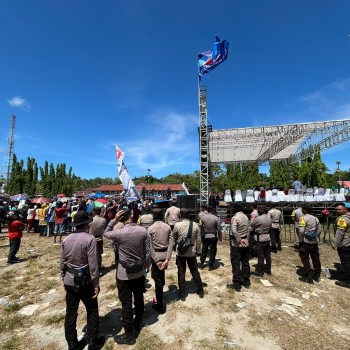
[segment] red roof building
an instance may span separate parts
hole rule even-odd
[[[142,183],[135,186],[140,194],[141,194],[144,187],[147,194],[149,193],[156,194],[161,194],[165,192],[170,188],[170,189],[172,193],[181,194],[185,194],[184,188],[183,188],[181,184],[144,184]],[[119,193],[123,191],[123,186],[121,185],[103,185],[99,187],[94,189],[96,194],[97,193],[114,194]]]

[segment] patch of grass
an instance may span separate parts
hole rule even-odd
[[[1,278],[2,282],[8,282],[6,283],[13,281],[17,272],[13,270],[9,271],[7,271],[1,275]]]
[[[5,312],[8,313],[12,313],[17,311],[23,307],[23,304],[15,303],[9,305],[5,308]]]
[[[103,350],[113,350],[114,348],[114,344],[116,343],[112,340],[108,340],[106,344],[105,342],[105,346],[104,344]]]
[[[5,333],[8,331],[12,331],[16,329],[18,329],[24,326],[25,325],[25,321],[27,318],[26,316],[18,314],[14,314],[16,315],[8,315],[6,318],[2,317],[0,319],[0,333]]]
[[[227,339],[229,335],[227,330],[224,326],[220,326],[216,329],[215,334],[216,336],[221,339]]]
[[[59,283],[57,282],[59,281],[53,280],[46,280],[43,286],[43,290],[46,291],[48,291],[54,288],[55,287],[57,287]]]
[[[54,342],[50,343],[40,348],[40,350],[60,350],[62,349],[61,346],[56,343],[52,343]]]
[[[7,340],[2,344],[1,349],[4,350],[17,350],[21,344],[21,340],[20,338],[16,336],[13,336]]]
[[[171,273],[170,273],[166,275],[167,281],[168,279],[171,283],[172,284],[178,283],[177,282],[177,278],[175,274]]]
[[[114,291],[116,288],[116,284],[114,283],[110,284],[109,284],[106,289],[109,291]]]
[[[160,349],[166,349],[168,346],[161,340],[159,336],[149,331],[148,327],[144,328],[137,340],[136,350],[141,350]]]
[[[62,323],[65,317],[65,315],[63,314],[61,315],[54,315],[47,318],[46,317],[45,324],[48,325],[56,325]]]
[[[190,327],[189,327],[185,328],[185,329],[183,333],[183,335],[186,339],[190,337],[193,331]]]

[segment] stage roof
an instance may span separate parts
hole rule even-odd
[[[350,139],[350,119],[339,120],[270,126],[230,129],[214,130],[209,133],[209,145],[210,161],[213,163],[257,162],[261,164],[271,160],[287,160],[294,162],[305,158],[316,152],[320,152],[326,149],[333,147]]]

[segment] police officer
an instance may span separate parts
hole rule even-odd
[[[176,263],[178,268],[178,275],[179,297],[181,301],[186,301],[186,287],[185,283],[186,265],[188,265],[197,289],[197,293],[201,299],[204,297],[203,285],[198,268],[196,255],[200,254],[200,247],[201,243],[200,234],[200,230],[196,222],[189,221],[189,210],[186,208],[180,208],[181,221],[175,224],[173,234],[174,241],[177,242],[187,237],[190,232],[191,239],[191,247],[184,253],[180,253],[177,245]]]
[[[280,228],[280,225],[284,224],[283,223],[283,219],[281,211],[276,208],[276,203],[271,203],[270,205],[270,209],[267,214],[271,221],[271,228],[270,232],[271,244],[271,248],[272,252],[277,253],[277,250],[281,250]]]
[[[302,216],[303,216],[302,208],[301,206],[297,206],[299,207],[297,208],[292,211],[291,217],[293,224],[294,222],[295,230],[295,240],[296,244],[299,244],[299,221]]]
[[[163,288],[165,284],[165,271],[171,258],[172,251],[174,244],[171,227],[162,221],[162,210],[158,208],[154,208],[152,211],[154,222],[148,229],[148,233],[150,238],[150,249],[152,261],[152,266],[151,275],[155,282],[155,287],[156,297],[153,301],[152,308],[161,313],[165,313],[165,308],[163,294]]]
[[[333,249],[336,249],[338,253],[344,273],[344,280],[335,282],[335,284],[343,287],[350,288],[350,214],[347,210],[343,203],[339,203],[335,209],[338,217],[336,224],[337,228],[335,235],[334,240],[332,244]]]
[[[249,236],[250,232],[249,227],[249,220],[247,216],[243,213],[243,205],[237,202],[234,206],[235,215],[231,218],[230,246],[230,253],[233,277],[233,285],[227,285],[228,288],[232,288],[237,291],[241,291],[241,285],[248,289],[250,285],[250,277],[249,254]]]
[[[249,239],[249,246],[250,258],[257,256],[257,254],[255,248],[255,243],[254,236],[253,234],[250,234]],[[251,225],[254,221],[259,215],[257,209],[257,205],[255,202],[251,207],[250,222],[250,233],[252,233],[252,229]]]
[[[88,234],[89,224],[92,220],[86,212],[79,212],[75,215],[75,219],[71,226],[75,226],[76,230],[63,240],[61,248],[61,257],[60,261],[61,273],[66,293],[66,314],[64,327],[65,329],[65,337],[67,341],[69,350],[76,350],[85,348],[85,340],[81,340],[78,344],[77,336],[76,325],[79,304],[80,300],[84,303],[87,313],[87,333],[89,337],[89,350],[93,350],[100,349],[103,345],[103,338],[98,338],[99,330],[99,319],[97,298],[100,292],[99,281],[99,271],[98,266],[96,240],[93,236]]]
[[[141,216],[139,218],[139,224],[143,227],[147,229],[153,224],[153,216],[151,212],[152,207],[149,205],[145,205],[141,212]]]
[[[215,259],[217,251],[217,245],[218,239],[222,242],[222,238],[221,227],[218,221],[218,217],[214,215],[214,210],[212,207],[208,207],[208,213],[201,216],[200,223],[202,227],[202,252],[200,258],[200,268],[203,268],[206,258],[208,254],[209,249],[209,271],[213,270],[214,268]]]
[[[97,207],[93,207],[93,220],[89,225],[89,233],[93,235],[96,239],[97,243],[98,263],[99,270],[101,275],[102,265],[103,243],[103,233],[106,226],[106,219],[100,216],[101,214],[101,208]]]
[[[258,258],[258,265],[256,270],[253,274],[256,276],[263,276],[265,271],[267,274],[271,274],[271,258],[270,237],[271,221],[266,214],[266,210],[265,206],[259,205],[257,209],[259,215],[251,224],[251,228],[254,234],[255,248]],[[266,264],[264,268],[264,259]]]
[[[302,206],[302,210],[303,216],[300,217],[299,222],[299,255],[305,271],[305,275],[300,278],[301,281],[313,284],[313,280],[319,282],[320,278],[321,269],[321,265],[318,246],[318,239],[320,235],[321,231],[321,227],[319,221],[315,216],[311,215],[312,209],[306,205]],[[310,255],[313,264],[314,274],[312,271],[309,259]]]
[[[171,207],[166,210],[164,217],[165,223],[166,223],[170,226],[171,230],[173,230],[175,223],[180,221],[180,210],[176,205],[176,200],[173,200],[171,203]]]
[[[140,332],[142,325],[142,319],[144,312],[144,301],[143,294],[145,290],[145,281],[144,270],[149,267],[150,259],[150,248],[149,237],[146,229],[132,222],[131,210],[127,209],[118,212],[115,217],[115,223],[120,221],[124,222],[124,228],[108,231],[108,225],[103,235],[107,238],[118,242],[118,255],[119,257],[117,271],[117,286],[119,299],[122,304],[122,321],[125,333],[116,337],[117,344],[122,344],[131,345],[135,344],[135,336],[133,331]],[[132,301],[133,296],[135,308],[133,313]]]

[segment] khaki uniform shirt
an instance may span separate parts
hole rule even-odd
[[[350,213],[346,213],[338,217],[336,222],[337,228],[334,239],[333,243],[335,247],[350,247]]]
[[[166,210],[164,218],[165,223],[166,223],[172,226],[176,224],[175,223],[180,221],[180,210],[179,208],[175,206],[172,206]]]
[[[148,228],[148,234],[150,238],[150,248],[151,256],[152,260],[156,263],[160,261],[164,261],[166,259],[171,260],[172,250],[174,245],[174,241],[171,229],[169,225],[161,221],[157,221]]]
[[[200,211],[198,215],[198,219],[200,220],[204,215],[208,214],[208,211],[206,210],[204,211]]]
[[[200,224],[201,224],[203,230],[203,234],[205,239],[217,239],[219,234],[219,238],[221,239],[221,227],[218,222],[218,217],[212,214],[213,213],[209,213],[207,214],[202,216],[200,220]]]
[[[103,235],[104,230],[106,225],[106,219],[96,215],[93,217],[93,221],[89,224],[89,233],[95,236],[99,236]]]
[[[231,222],[231,230],[230,234],[232,238],[230,241],[231,241],[231,245],[237,247],[241,247],[243,246],[239,244],[242,239],[248,246],[248,243],[250,232],[249,220],[247,216],[242,212],[238,212],[232,217]]]
[[[320,236],[321,232],[321,227],[318,218],[310,214],[305,214],[304,216],[300,217],[299,222],[299,241],[311,244],[318,244],[318,239],[314,241],[312,240],[308,240],[305,236],[307,233],[315,231],[317,232],[317,238]]]
[[[291,215],[291,216],[294,220],[295,228],[298,229],[299,229],[299,221],[302,216],[303,216],[302,209],[300,208],[298,208],[294,210],[293,211]]]
[[[268,211],[267,216],[270,218],[271,222],[271,227],[279,229],[281,227],[279,226],[283,224],[283,219],[281,211],[275,208],[273,208]]]
[[[153,219],[153,215],[151,214],[144,214],[140,216],[139,220],[139,224],[143,227],[147,229],[152,225],[154,221]]]
[[[251,223],[251,227],[254,232],[254,240],[258,242],[266,242],[270,240],[270,234],[269,234],[271,226],[271,220],[268,218],[267,214],[264,214],[259,216]]]
[[[65,266],[76,269],[84,268],[88,267],[90,275],[94,288],[99,287],[99,272],[97,256],[97,252],[96,239],[91,235],[86,232],[79,230],[77,230],[65,238],[62,243],[60,263],[62,279],[65,285],[74,286],[74,274],[67,271],[64,275],[64,270]]]
[[[115,241],[118,245],[119,261],[134,261],[142,259],[144,260],[144,269],[148,268],[150,263],[150,243],[146,228],[141,227],[134,223],[126,223],[123,228],[110,231],[106,231],[111,228],[107,227],[103,235],[107,238]],[[143,276],[144,270],[135,273],[127,274],[125,269],[119,262],[117,270],[117,279],[122,280],[132,280]]]
[[[192,245],[193,243],[192,249],[188,249],[188,250],[185,254],[181,255],[177,249],[177,254],[178,256],[189,257],[193,257],[197,255],[195,254],[200,254],[201,250],[201,240],[200,231],[199,227],[197,223],[193,222],[191,241]],[[179,239],[181,239],[187,237],[190,221],[187,219],[183,219],[182,221],[175,224],[173,231],[173,237],[176,243]]]

